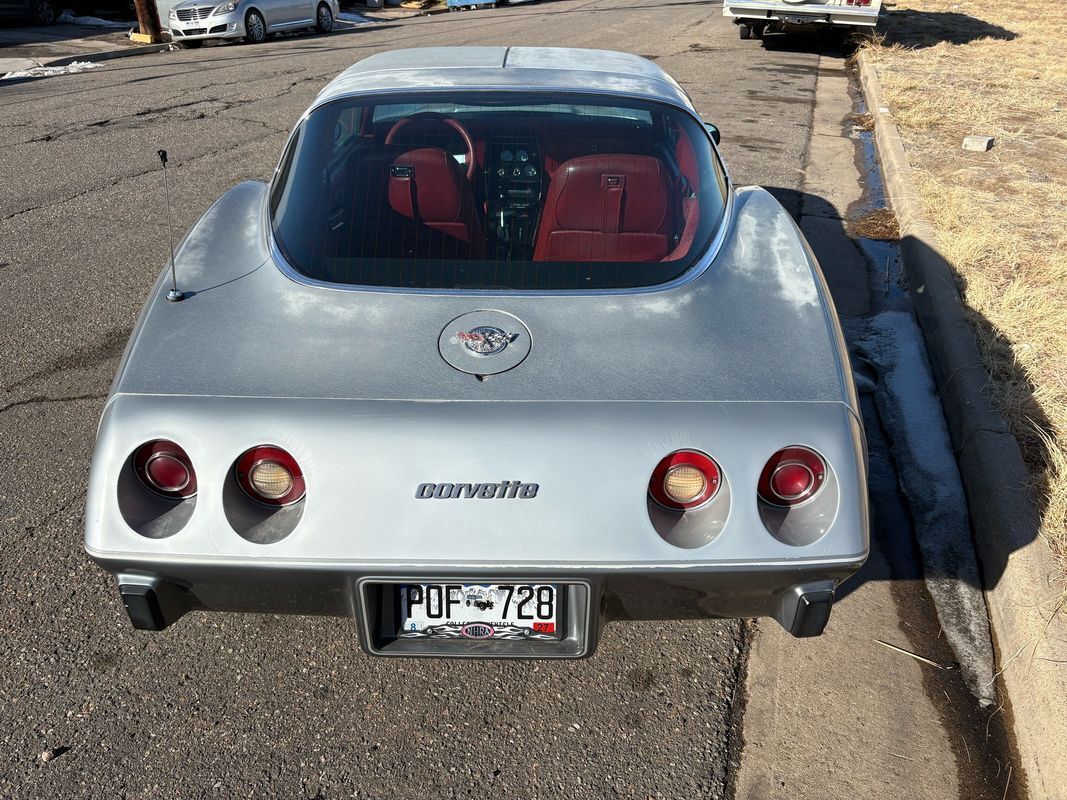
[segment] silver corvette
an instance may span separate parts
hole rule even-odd
[[[369,654],[398,656],[581,657],[593,652],[606,620],[770,616],[796,636],[817,635],[828,621],[836,587],[862,564],[868,552],[865,445],[847,354],[823,276],[800,231],[773,197],[758,187],[734,187],[717,149],[718,131],[701,121],[684,89],[647,59],[609,51],[466,46],[399,51],[367,57],[332,81],[297,122],[270,183],[245,182],[226,192],[188,233],[161,277],[130,340],[100,424],[88,495],[85,549],[114,576],[134,626],[158,631],[192,610],[350,615]]]

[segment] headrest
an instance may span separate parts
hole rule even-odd
[[[603,233],[658,232],[668,217],[670,206],[670,182],[664,165],[654,157],[635,155],[604,155],[580,156],[564,162],[555,173],[552,189],[556,197],[554,213],[560,230],[598,231]]]
[[[389,201],[393,210],[409,218],[428,223],[458,221],[462,212],[461,184],[467,180],[465,174],[455,159],[441,148],[419,148],[404,153],[396,158],[389,167]]]

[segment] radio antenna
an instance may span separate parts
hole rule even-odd
[[[172,288],[168,291],[167,300],[173,302],[181,301],[184,297],[183,293],[178,290],[176,280],[172,219],[169,192],[169,185],[167,177],[167,165],[168,159],[166,150],[160,149],[157,154],[162,164],[164,183],[164,190],[167,213],[167,224],[170,249],[170,262],[172,282]]]

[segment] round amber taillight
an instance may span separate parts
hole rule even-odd
[[[649,495],[660,505],[675,511],[685,511],[704,505],[716,495],[721,483],[721,472],[716,462],[704,453],[693,450],[679,450],[663,458],[656,467],[649,482]]]
[[[305,496],[305,483],[303,473],[296,461],[287,451],[273,445],[260,445],[245,452],[238,461],[235,470],[235,476],[240,486],[252,499],[268,505],[281,506],[291,505]]]

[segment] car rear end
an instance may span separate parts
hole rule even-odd
[[[789,0],[724,0],[723,15],[731,18],[741,27],[742,38],[750,38],[746,34],[749,30],[759,38],[765,32],[800,26],[831,26],[843,28],[873,28],[877,23],[881,5],[881,0]]]
[[[256,270],[255,218],[266,199],[263,189],[248,184],[221,201],[204,220],[205,230],[239,229],[250,238],[218,249],[191,244],[183,248],[178,275],[203,274],[182,303],[167,303],[162,283],[127,357],[101,422],[88,493],[86,548],[114,577],[134,625],[158,631],[192,610],[324,614],[350,616],[362,646],[374,655],[576,658],[592,653],[607,620],[770,616],[796,636],[817,635],[827,623],[836,587],[863,563],[869,550],[864,441],[842,347],[810,266],[775,269],[775,260],[807,259],[782,208],[766,192],[741,191],[729,213],[734,232],[764,229],[769,239],[735,238],[699,279],[665,292],[495,299],[531,345],[519,364],[482,377],[456,368],[440,347],[467,348],[456,334],[507,323],[467,324],[487,300],[458,295],[385,295],[298,285],[269,263]],[[212,253],[232,265],[233,277],[203,270]],[[234,338],[233,330],[256,331],[251,339]]]
[[[843,341],[819,268],[790,217],[767,191],[731,187],[708,133],[678,90],[674,103],[555,91],[461,93],[444,89],[379,99],[325,93],[295,129],[272,186],[245,183],[226,194],[193,229],[178,253],[176,274],[187,299],[171,303],[161,280],[133,337],[100,424],[87,501],[86,551],[114,576],[135,626],[159,630],[192,609],[350,615],[364,649],[375,655],[578,658],[593,652],[606,620],[771,616],[796,636],[816,635],[827,624],[835,589],[868,555],[868,519],[863,435]],[[549,80],[542,65],[558,54],[499,49],[509,65],[538,64],[520,83]],[[465,202],[469,173],[484,177],[489,196]],[[612,70],[635,68],[631,58],[609,53]]]
[[[136,626],[160,629],[191,609],[351,615],[368,652],[385,655],[583,656],[593,649],[606,619],[772,616],[795,635],[816,635],[826,622],[835,586],[859,566],[866,554],[865,480],[859,421],[844,404],[746,403],[503,403],[304,400],[121,396],[112,400],[103,419],[90,489],[87,545],[91,555],[113,573]],[[489,634],[474,647],[463,625],[513,626],[514,639]],[[455,637],[422,635],[434,624],[456,626]],[[158,462],[173,455],[185,466],[169,472]],[[477,609],[478,598],[498,601],[496,609]]]

